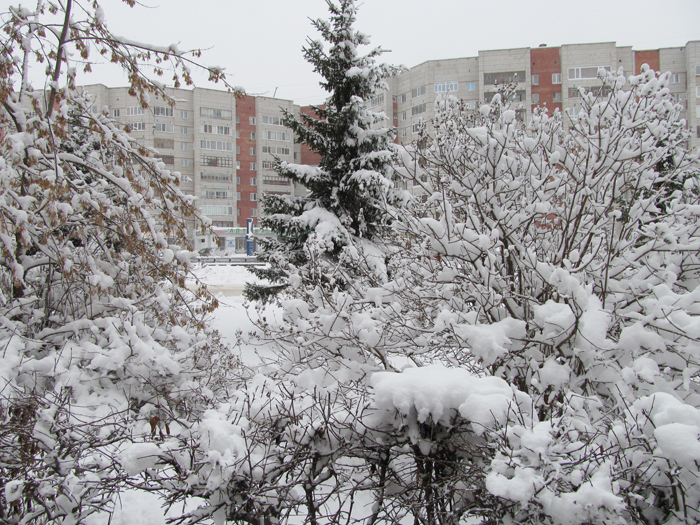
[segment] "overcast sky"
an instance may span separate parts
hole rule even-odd
[[[609,41],[638,50],[682,46],[689,40],[700,40],[700,0],[497,0],[365,0],[360,5],[356,27],[371,36],[372,44],[392,51],[383,56],[385,62],[412,67],[427,60],[471,56],[476,56],[480,50]],[[290,99],[302,105],[320,103],[326,98],[311,67],[304,61],[301,50],[308,36],[317,38],[308,18],[327,17],[326,0],[142,0],[144,5],[130,8],[118,0],[103,0],[107,24],[113,32],[139,41],[162,45],[179,43],[180,48],[207,48],[202,57],[204,63],[225,67],[229,81],[244,88],[249,93]],[[109,86],[125,85],[125,79],[114,69],[104,67],[83,80],[87,83],[103,83]],[[209,87],[201,78],[197,85]]]

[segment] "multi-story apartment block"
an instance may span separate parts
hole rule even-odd
[[[141,108],[136,98],[129,95],[127,88],[108,88],[102,85],[90,85],[83,88],[92,96],[94,111],[101,111],[106,105],[111,116],[130,128],[132,136],[143,145],[156,149],[168,169],[181,172],[181,187],[184,192],[198,196],[197,206],[202,213],[211,219],[215,231],[223,237],[228,247],[242,247],[247,217],[258,223],[260,197],[263,192],[292,195],[303,188],[295,188],[289,180],[283,180],[272,170],[275,158],[292,162],[301,160],[301,149],[281,122],[284,110],[298,115],[301,109],[288,100],[248,96],[238,99],[228,92],[198,88],[191,90],[169,89],[167,94],[177,101],[174,107],[157,100],[147,109]],[[210,243],[210,239],[193,231],[198,249]]]
[[[377,94],[372,102],[380,102],[375,109],[383,110],[389,118],[393,117],[399,131],[399,143],[409,143],[415,139],[422,120],[429,124],[434,114],[434,103],[437,97],[446,93],[453,94],[475,109],[479,102],[490,102],[495,92],[495,85],[515,80],[518,84],[515,99],[517,117],[524,121],[531,118],[533,110],[539,106],[546,106],[550,112],[558,109],[566,113],[569,119],[576,119],[581,106],[580,89],[592,89],[601,87],[597,74],[599,68],[617,71],[621,66],[626,75],[639,73],[644,62],[656,71],[671,71],[671,91],[676,99],[685,109],[684,115],[692,132],[691,146],[697,147],[700,143],[700,41],[691,41],[684,47],[641,51],[619,46],[614,42],[587,44],[569,44],[561,46],[480,51],[478,57],[432,60],[411,68],[388,82],[389,88],[386,92]]]
[[[198,88],[192,90],[172,89],[168,93],[177,101],[174,107],[157,100],[145,111],[125,88],[108,88],[99,84],[84,87],[94,97],[93,106],[96,111],[107,105],[112,116],[130,128],[132,135],[144,145],[156,149],[167,166],[182,173],[182,190],[198,197],[199,211],[212,219],[215,230],[227,240],[227,246],[242,248],[246,218],[258,221],[260,196],[264,193],[296,195],[305,190],[276,175],[272,168],[275,159],[314,165],[319,159],[306,146],[296,144],[290,131],[282,125],[283,111],[313,115],[312,107],[300,107],[287,100],[248,96],[238,99],[228,92]],[[481,51],[477,57],[433,60],[418,65],[387,81],[388,89],[377,94],[367,103],[374,111],[383,112],[398,130],[398,143],[407,144],[416,138],[422,121],[429,124],[434,114],[434,102],[442,94],[454,94],[472,108],[492,99],[497,85],[514,80],[518,83],[515,100],[517,117],[526,122],[539,105],[565,112],[568,119],[576,119],[581,106],[580,90],[599,88],[598,69],[623,70],[626,74],[639,73],[644,62],[657,71],[671,71],[671,93],[684,108],[684,116],[692,132],[691,147],[700,146],[700,41],[691,41],[684,47],[639,51],[619,46],[614,42]],[[194,235],[199,249],[211,241]]]

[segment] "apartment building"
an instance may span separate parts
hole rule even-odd
[[[545,106],[551,111],[558,109],[566,113],[571,120],[577,118],[581,105],[580,88],[591,89],[601,87],[596,73],[600,67],[616,71],[622,67],[626,75],[639,73],[644,62],[657,71],[671,71],[671,91],[674,97],[684,108],[684,115],[692,132],[691,146],[698,147],[700,141],[700,41],[690,41],[684,47],[639,51],[611,42],[587,44],[569,44],[556,47],[540,46],[536,48],[524,48],[480,51],[477,57],[428,61],[407,70],[396,78],[390,79],[388,90],[375,96],[371,104],[375,110],[382,110],[398,126],[400,143],[409,143],[415,139],[422,120],[429,124],[434,114],[434,102],[440,94],[450,93],[465,101],[468,106],[475,108],[480,101],[489,102],[494,94],[496,85],[516,80],[518,84],[515,97],[517,119],[527,121],[536,107]]]
[[[225,240],[227,247],[242,248],[247,218],[258,221],[260,196],[264,193],[299,195],[304,189],[277,175],[272,168],[275,157],[288,161],[316,165],[319,158],[305,146],[296,144],[290,131],[282,125],[283,109],[297,115],[313,115],[312,107],[299,107],[289,100],[248,96],[238,99],[227,92],[202,88],[169,90],[168,94],[176,100],[175,107],[157,99],[145,111],[125,88],[111,88],[101,85],[91,85],[84,88],[93,98],[93,109],[100,112],[105,105],[113,117],[131,128],[132,135],[144,145],[157,149],[167,167],[182,173],[182,190],[198,197],[198,207],[202,213],[212,219],[215,231]],[[671,71],[671,93],[684,108],[685,117],[692,132],[691,147],[700,146],[700,41],[690,41],[684,47],[637,51],[613,42],[480,51],[478,56],[424,62],[387,81],[388,89],[377,94],[367,103],[375,112],[383,111],[398,130],[398,143],[406,144],[414,140],[422,122],[427,123],[429,132],[436,98],[443,94],[453,94],[473,108],[492,99],[497,85],[516,80],[517,118],[526,122],[538,106],[562,110],[571,119],[576,119],[581,106],[580,89],[600,88],[597,72],[600,67],[615,70],[622,67],[626,75],[640,72],[642,64],[647,63],[656,71]],[[210,245],[211,239],[199,236],[193,231],[196,249]]]
[[[131,129],[131,135],[144,146],[156,149],[167,168],[181,173],[181,187],[184,192],[198,197],[197,205],[200,211],[212,220],[214,231],[224,238],[225,246],[242,248],[247,218],[258,221],[260,195],[266,193],[293,195],[304,189],[278,177],[273,168],[274,158],[293,162],[301,162],[301,147],[295,144],[290,132],[281,123],[284,110],[298,115],[302,109],[291,101],[266,97],[244,97],[240,99],[225,91],[197,88],[191,90],[169,89],[167,94],[177,101],[173,108],[164,101],[153,100],[148,110],[141,108],[136,98],[129,95],[127,88],[111,88],[101,85],[90,85],[83,88],[91,95],[94,111],[102,111],[106,106],[111,116]],[[211,243],[210,237],[198,235],[193,229],[192,234],[198,249]]]

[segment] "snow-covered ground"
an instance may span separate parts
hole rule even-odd
[[[266,347],[257,347],[250,344],[239,344],[238,331],[247,334],[255,329],[252,319],[258,318],[254,308],[246,308],[242,292],[246,282],[261,282],[244,267],[238,266],[208,266],[199,268],[195,272],[196,277],[207,286],[210,292],[217,296],[219,307],[213,315],[212,326],[220,332],[224,340],[241,351],[242,356],[246,363],[253,365],[260,361],[258,355],[265,355]],[[161,502],[156,495],[137,491],[125,491],[120,497],[110,523],[110,516],[105,514],[91,517],[87,525],[166,525],[166,516],[161,506]],[[278,307],[269,307],[264,310],[264,314],[268,319],[280,313]],[[184,510],[180,507],[172,509],[167,516],[177,516]],[[187,286],[195,286],[195,281],[189,281]]]

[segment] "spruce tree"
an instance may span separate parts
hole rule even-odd
[[[323,106],[312,106],[317,117],[302,115],[300,119],[285,111],[284,124],[294,132],[297,142],[305,144],[322,157],[317,167],[277,161],[275,168],[278,174],[306,188],[306,196],[265,195],[262,203],[264,215],[260,225],[277,233],[276,239],[262,241],[259,258],[268,263],[269,268],[252,270],[257,276],[269,280],[270,285],[247,285],[245,295],[249,300],[270,301],[288,285],[290,275],[299,275],[310,284],[343,288],[346,284],[343,277],[330,277],[326,272],[309,271],[310,250],[322,260],[337,265],[344,249],[356,239],[372,241],[380,236],[389,223],[384,204],[398,202],[400,198],[391,180],[392,143],[397,135],[394,127],[371,128],[387,118],[384,114],[370,111],[367,106],[372,96],[388,88],[383,80],[399,71],[395,67],[375,64],[375,58],[384,52],[379,47],[362,56],[358,48],[369,43],[368,37],[353,28],[357,10],[354,0],[342,0],[337,4],[327,1],[331,15],[329,21],[319,19],[311,21],[329,47],[326,51],[321,40],[310,40],[303,50],[305,58],[324,79],[320,84],[331,94]]]

